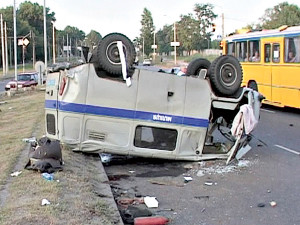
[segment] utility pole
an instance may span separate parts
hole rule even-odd
[[[5,54],[6,68],[5,66],[6,70],[6,74],[8,74],[9,69],[8,64],[8,43],[7,30],[7,26],[6,21],[4,25],[5,37]]]
[[[32,41],[33,46],[32,47],[33,62],[33,66],[34,68],[36,62],[36,58],[35,43],[35,35],[33,31],[31,31]]]
[[[54,23],[52,23],[53,27],[52,34],[53,44],[52,48],[53,46],[53,64],[56,63],[55,48],[55,28]]]
[[[224,13],[222,13],[222,39],[226,38],[225,37],[224,32]]]
[[[44,0],[44,6],[43,10],[44,18],[44,54],[45,68],[45,72],[47,76],[47,35],[46,30],[47,32],[46,27],[46,0]],[[43,83],[43,78],[42,81]]]
[[[176,49],[176,44],[174,46],[174,63],[176,66],[177,62],[176,63],[177,59],[176,61],[177,54]],[[176,23],[174,21],[174,43],[176,43]]]
[[[17,80],[17,45],[16,30],[16,0],[14,0],[13,16],[14,18],[14,56],[15,72],[15,80]]]
[[[1,29],[1,35],[2,51],[2,62],[3,76],[7,75],[6,74],[6,70],[5,65],[6,67],[5,57],[5,53],[4,38],[3,22],[3,16],[1,13],[0,17]]]

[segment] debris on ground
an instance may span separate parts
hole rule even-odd
[[[158,206],[158,200],[157,202],[156,197],[153,197],[148,196],[144,197],[144,199],[145,205],[149,208],[157,208]]]
[[[164,225],[168,223],[169,221],[169,219],[165,217],[159,216],[155,216],[151,217],[139,217],[134,219],[134,225]]]
[[[270,204],[273,208],[274,207],[278,204],[274,201],[271,201]]]
[[[31,143],[35,144],[37,142],[36,137],[33,137],[29,138],[23,138],[22,141],[26,143]]]
[[[2,101],[1,100],[0,105],[6,104],[8,102],[6,101]]]
[[[10,174],[12,177],[16,177],[20,175],[22,172],[23,171],[18,171],[14,172]]]
[[[60,142],[56,140],[52,140],[46,137],[43,137],[37,141],[37,143],[32,142],[31,144],[31,148],[29,152],[29,161],[25,167],[27,169],[31,169],[36,170],[42,173],[52,173],[56,171],[62,170],[63,161],[62,160],[62,154],[61,149]]]
[[[45,180],[52,181],[54,180],[54,175],[52,174],[46,173],[42,173],[42,176]]]
[[[101,161],[104,165],[105,164],[110,163],[112,159],[112,155],[111,154],[103,153],[98,154],[100,155]]]
[[[265,207],[265,203],[260,203],[256,206],[261,207]]]
[[[49,205],[51,204],[49,200],[45,199],[42,199],[42,203],[41,204],[42,206]]]
[[[184,177],[184,182],[187,183],[193,180],[193,178],[191,177]]]

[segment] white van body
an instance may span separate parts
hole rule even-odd
[[[47,137],[60,140],[64,144],[70,145],[77,151],[100,153],[107,153],[179,160],[189,160],[196,161],[206,159],[221,158],[229,160],[241,149],[249,149],[243,134],[236,136],[230,146],[226,149],[224,144],[219,145],[219,150],[210,151],[217,146],[211,143],[213,132],[218,125],[225,123],[212,116],[233,118],[238,112],[241,104],[252,104],[257,119],[259,115],[260,102],[252,89],[244,88],[234,97],[218,97],[212,91],[209,80],[199,76],[177,76],[170,74],[140,69],[136,69],[131,78],[131,86],[127,85],[123,80],[107,76],[104,71],[96,72],[93,63],[87,63],[67,70],[48,74],[46,85],[46,94],[45,105]]]

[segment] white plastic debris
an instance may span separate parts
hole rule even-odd
[[[188,182],[193,180],[193,178],[191,177],[186,177],[188,176],[184,177],[185,182]]]
[[[32,137],[30,138],[26,138],[22,139],[23,142],[30,143],[35,143],[37,141],[36,138],[37,137]]]
[[[274,201],[271,201],[270,204],[273,208],[274,207],[278,204]]]
[[[22,172],[23,171],[18,171],[11,173],[12,178],[13,177],[16,177],[20,175]]]
[[[210,186],[214,185],[213,184],[212,182],[205,182],[205,185]]]
[[[205,171],[199,170],[196,175],[199,177],[201,177],[205,175],[204,172]]]
[[[41,204],[42,206],[46,205],[50,205],[51,204],[49,200],[45,199],[42,199],[42,203]]]
[[[145,198],[144,196],[144,201],[145,205],[149,208],[157,208],[158,206],[158,200],[157,202],[156,197],[152,197],[146,196]]]

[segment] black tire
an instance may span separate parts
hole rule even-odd
[[[213,61],[210,68],[208,72],[212,87],[216,93],[225,96],[229,96],[234,94],[238,91],[241,86],[243,75],[243,73],[241,65],[237,59],[235,57],[227,55],[224,55],[219,57]]]
[[[127,69],[132,68],[136,57],[136,52],[133,44],[125,35],[118,33],[113,33],[106,35],[99,44],[97,50],[97,59],[100,61],[98,62],[101,68],[102,68],[106,71],[111,74],[120,75],[122,75],[122,67],[118,49],[117,45],[117,41],[122,41],[123,45],[123,49],[125,56]]]
[[[251,81],[248,83],[248,87],[256,91],[258,91],[258,87],[256,82],[255,81]]]
[[[193,60],[189,63],[189,64],[187,68],[186,76],[187,75],[199,75],[199,74],[201,70],[202,69],[206,69],[208,70],[211,64],[207,59],[202,58],[198,58]]]

